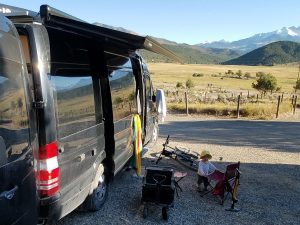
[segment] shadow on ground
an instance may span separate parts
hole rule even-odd
[[[299,152],[300,140],[300,122],[281,122],[259,121],[226,120],[209,120],[207,121],[174,121],[165,123],[160,125],[160,135],[165,136],[170,135],[174,139],[181,141],[190,141],[196,143],[215,144],[229,146],[248,146],[260,148],[266,148],[283,152]]]

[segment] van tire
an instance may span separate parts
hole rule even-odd
[[[82,205],[82,207],[84,210],[91,211],[97,211],[101,209],[105,202],[108,196],[108,187],[109,187],[106,181],[105,174],[104,172],[100,177],[99,180],[98,185],[91,195],[88,196]]]

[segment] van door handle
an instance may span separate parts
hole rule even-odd
[[[10,200],[14,197],[15,193],[18,189],[18,188],[17,184],[14,188],[8,191],[5,191],[0,194],[0,200],[5,199]]]

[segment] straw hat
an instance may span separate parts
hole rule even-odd
[[[204,157],[208,157],[209,160],[210,158],[211,160],[212,156],[209,151],[205,150],[204,150],[201,152],[200,159],[203,159]]]

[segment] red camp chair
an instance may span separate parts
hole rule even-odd
[[[208,177],[209,182],[214,181],[217,183],[214,187],[210,184],[212,188],[210,191],[206,192],[200,196],[202,197],[208,194],[208,193],[212,193],[213,195],[218,196],[221,200],[221,205],[223,205],[229,193],[231,194],[232,200],[232,204],[230,210],[232,211],[236,211],[235,207],[234,209],[234,204],[238,202],[237,197],[237,187],[239,184],[240,172],[239,170],[240,162],[232,164],[231,164],[226,167],[226,169],[225,173],[222,172],[217,170],[212,173]]]

